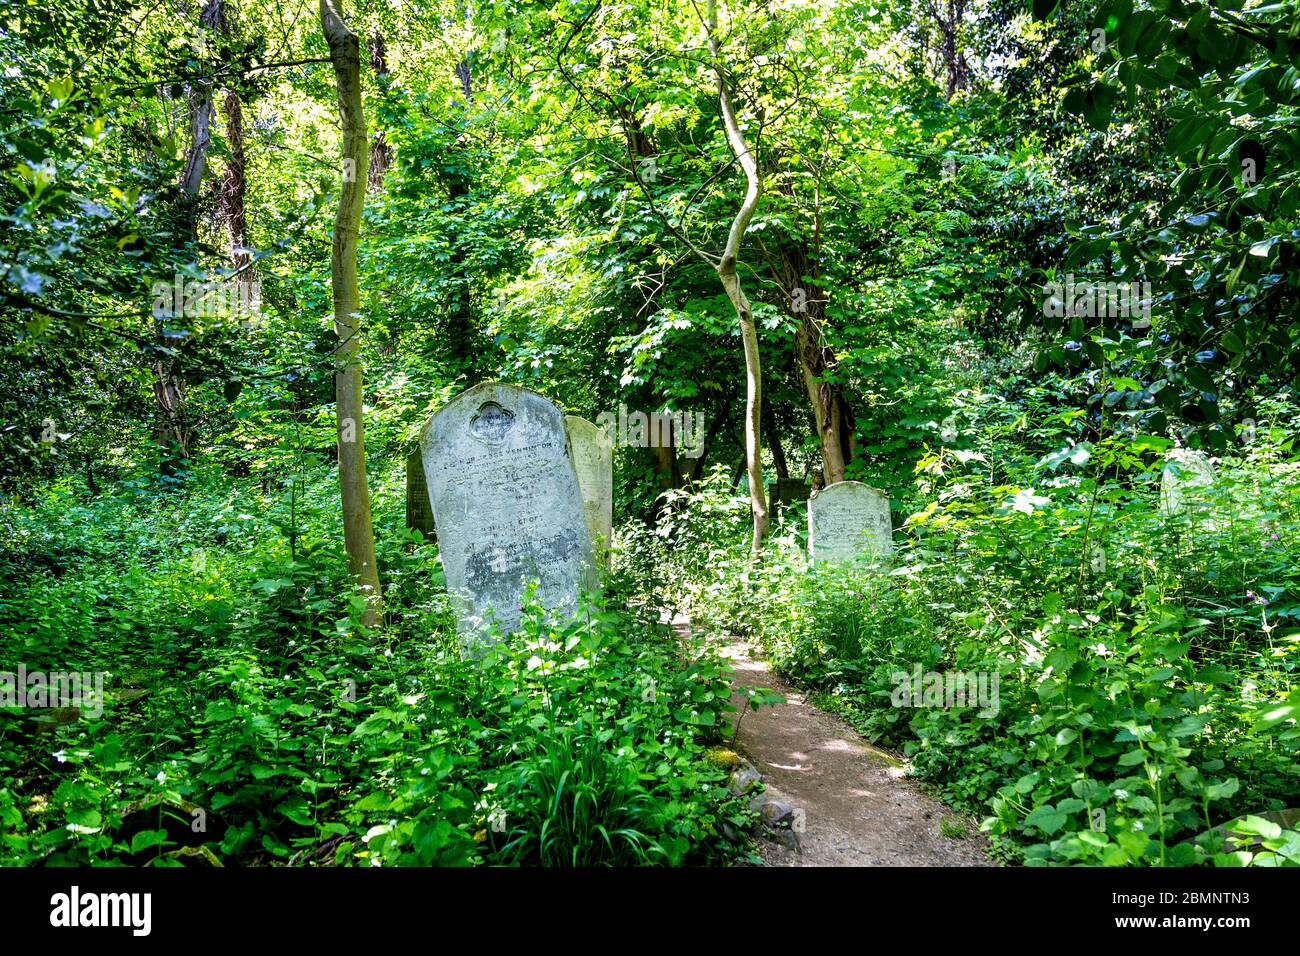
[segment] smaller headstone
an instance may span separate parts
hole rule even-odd
[[[565,420],[570,449],[583,501],[584,512],[593,547],[597,554],[605,554],[607,560],[612,538],[612,509],[613,487],[612,464],[613,447],[612,438],[605,429],[581,417],[568,415]]]
[[[419,530],[427,538],[434,532],[434,522],[427,489],[421,453],[418,448],[406,458],[406,524],[408,528]]]
[[[1182,513],[1204,503],[1208,492],[1215,480],[1214,468],[1207,454],[1196,450],[1179,448],[1170,452],[1166,459],[1161,477],[1160,510],[1166,514]]]
[[[775,491],[775,497],[778,502],[787,504],[801,502],[808,498],[812,490],[808,483],[797,479],[777,479]]]
[[[809,556],[814,563],[850,561],[865,556],[886,563],[892,554],[892,524],[888,497],[878,490],[856,481],[841,481],[814,494],[809,500],[808,524],[809,532]]]

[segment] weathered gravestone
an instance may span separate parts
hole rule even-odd
[[[829,486],[813,495],[809,500],[808,518],[810,559],[815,563],[850,561],[862,555],[872,555],[876,560],[887,561],[892,553],[892,526],[888,497],[878,490],[856,481],[842,481]]]
[[[408,528],[417,529],[427,537],[433,533],[434,525],[421,454],[418,448],[408,456],[406,462],[406,524]]]
[[[459,600],[461,635],[479,639],[490,615],[506,634],[519,626],[521,597],[527,580],[539,579],[537,597],[542,606],[562,612],[574,609],[580,589],[595,585],[592,548],[576,473],[568,450],[563,413],[546,397],[523,388],[485,382],[462,393],[433,415],[423,431],[420,446],[448,590]]]
[[[778,479],[773,490],[773,496],[777,502],[789,504],[803,501],[809,498],[812,488],[807,482],[796,479]]]
[[[612,438],[605,429],[581,417],[570,415],[565,417],[570,449],[584,506],[584,511],[593,546],[598,554],[605,553],[612,543],[612,501],[613,493],[612,460],[613,447]]]
[[[1190,449],[1178,448],[1170,452],[1166,459],[1161,478],[1160,509],[1164,514],[1173,514],[1188,511],[1197,506],[1203,506],[1215,479],[1215,471],[1209,458],[1202,452]]]

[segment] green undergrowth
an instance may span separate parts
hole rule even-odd
[[[181,497],[119,496],[86,502],[66,486],[23,508],[5,506],[0,557],[7,586],[0,600],[1,669],[102,674],[106,702],[74,711],[37,706],[0,708],[0,863],[8,865],[229,865],[718,864],[747,857],[721,837],[724,822],[745,830],[750,813],[725,791],[726,774],[705,759],[706,747],[720,739],[730,697],[725,667],[712,650],[632,613],[588,609],[568,620],[552,620],[530,603],[521,632],[479,656],[463,654],[431,545],[406,530],[380,541],[389,621],[373,633],[361,627],[361,599],[350,596],[337,547],[327,546],[309,502],[331,492],[324,475],[286,535],[275,502],[229,499],[196,486]],[[624,595],[613,589],[604,605],[615,608]]]
[[[918,468],[932,482],[930,502],[907,521],[889,565],[808,565],[801,512],[783,517],[765,562],[751,569],[744,557],[747,508],[721,475],[672,501],[656,534],[627,528],[624,545],[666,602],[688,610],[698,626],[755,636],[776,668],[873,741],[906,753],[913,773],[959,810],[979,815],[1003,858],[1030,864],[1147,865],[1293,865],[1300,862],[1300,836],[1257,816],[1300,805],[1300,694],[1296,682],[1300,648],[1300,474],[1266,449],[1220,462],[1219,481],[1185,513],[1163,514],[1157,506],[1161,442],[1148,448],[1089,448],[1103,467],[1040,464],[1019,483],[989,483],[976,456],[949,462],[936,483],[932,458]],[[1225,841],[1214,827],[1251,814],[1250,833]]]

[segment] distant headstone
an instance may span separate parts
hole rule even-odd
[[[862,555],[872,555],[879,560],[887,561],[892,553],[892,525],[888,497],[878,490],[856,481],[843,481],[831,485],[810,497],[808,518],[810,559],[815,563],[850,561]]]
[[[1205,494],[1214,482],[1215,472],[1210,459],[1201,451],[1179,448],[1170,452],[1166,459],[1161,477],[1160,510],[1167,514],[1185,512],[1199,501],[1203,502]]]
[[[593,546],[598,554],[606,553],[612,541],[612,509],[613,487],[612,464],[613,445],[612,438],[605,429],[581,417],[570,415],[564,417],[571,453],[583,502],[586,520]]]
[[[793,503],[805,501],[811,493],[811,486],[806,482],[796,479],[777,479],[774,498],[781,503]]]
[[[417,529],[427,537],[433,533],[434,525],[421,454],[418,448],[408,456],[406,462],[406,524],[408,528]]]
[[[537,597],[544,607],[563,612],[574,609],[581,588],[595,585],[593,557],[577,476],[569,453],[563,414],[548,398],[526,389],[490,382],[466,390],[433,415],[422,433],[420,447],[448,590],[459,600],[461,635],[479,640],[490,614],[506,634],[518,628],[524,583],[533,578],[540,580]]]

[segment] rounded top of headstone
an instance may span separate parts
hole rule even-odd
[[[1209,463],[1211,460],[1209,455],[1205,451],[1184,446],[1178,446],[1169,450],[1166,455],[1167,458],[1179,461],[1188,461]]]
[[[831,484],[821,489],[811,491],[810,500],[829,494],[833,497],[845,494],[854,495],[868,494],[880,498],[888,498],[883,492],[862,482],[851,480],[846,480]]]
[[[1181,477],[1186,477],[1196,480],[1208,480],[1213,478],[1215,469],[1213,461],[1207,453],[1201,450],[1184,447],[1177,447],[1167,452],[1165,460],[1165,472],[1168,476],[1171,466],[1179,472]]]
[[[524,401],[541,404],[559,416],[564,414],[551,399],[540,393],[521,386],[493,381],[486,381],[477,384],[453,397],[431,415],[421,433],[421,447],[440,419],[458,414],[462,407],[478,405],[469,423],[469,430],[477,438],[490,444],[496,444],[504,440],[513,427],[514,414],[506,405]]]
[[[594,440],[602,445],[608,445],[612,448],[612,438],[607,429],[577,415],[565,414],[566,427],[572,432],[578,432],[590,440]]]

